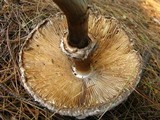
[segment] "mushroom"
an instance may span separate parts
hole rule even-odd
[[[72,22],[70,23],[69,18],[59,14],[55,17],[46,20],[41,23],[30,33],[19,54],[19,63],[22,81],[24,87],[34,98],[37,101],[42,105],[53,111],[62,115],[74,116],[80,118],[98,114],[108,111],[119,104],[128,97],[135,88],[140,79],[141,68],[142,64],[141,57],[137,51],[135,51],[131,37],[127,30],[114,18],[109,18],[102,15],[97,16],[91,13],[87,19],[83,21],[87,26],[84,33],[78,34],[72,28]],[[83,39],[77,41],[69,38],[69,34],[73,33]],[[60,5],[67,6],[67,2],[63,5],[62,4],[65,0],[56,0],[59,1],[63,1]],[[81,4],[77,4],[81,7],[87,5],[87,3]],[[67,12],[55,1],[64,12]],[[86,36],[85,42],[81,35]],[[73,2],[75,3],[79,0],[69,0]],[[71,30],[67,29],[71,23]],[[84,35],[85,31],[88,33]]]

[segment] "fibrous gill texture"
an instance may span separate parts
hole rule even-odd
[[[92,14],[89,19],[89,33],[97,42],[97,46],[95,51],[91,56],[91,66],[93,67],[93,71],[88,78],[80,79],[74,76],[71,69],[72,63],[70,59],[64,54],[60,48],[60,43],[67,29],[66,19],[62,16],[58,18],[54,18],[45,22],[41,26],[36,29],[28,39],[25,44],[21,56],[21,72],[24,77],[23,81],[24,85],[29,92],[33,95],[36,100],[40,102],[46,106],[50,109],[64,115],[69,115],[76,116],[83,115],[85,116],[102,112],[107,109],[110,109],[121,102],[121,101],[127,97],[137,84],[139,77],[141,64],[139,55],[134,51],[130,41],[128,37],[124,31],[119,27],[118,23],[115,19],[111,18],[99,17],[95,17]]]

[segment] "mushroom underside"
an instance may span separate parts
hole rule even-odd
[[[92,115],[104,112],[114,107],[120,103],[129,96],[129,95],[134,89],[139,81],[141,69],[141,59],[138,53],[134,49],[130,40],[126,33],[119,24],[114,18],[97,17],[93,15],[90,15],[89,20],[89,34],[93,37],[96,42],[96,48],[93,53],[90,57],[90,63],[92,67],[92,71],[88,77],[82,79],[78,78],[73,74],[72,69],[72,60],[65,55],[60,48],[61,39],[64,37],[67,31],[67,24],[66,20],[64,16],[47,20],[39,25],[36,29],[32,31],[21,50],[20,55],[20,69],[24,86],[27,90],[36,100],[49,109],[54,111],[63,115],[78,116],[84,116]]]

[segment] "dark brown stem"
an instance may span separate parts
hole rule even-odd
[[[53,0],[59,7],[64,13],[66,15],[67,19],[68,27],[69,31],[68,40],[68,44],[72,46],[73,47],[82,48],[87,47],[90,41],[90,38],[88,36],[88,18],[89,14],[87,5],[87,1],[85,0]]]

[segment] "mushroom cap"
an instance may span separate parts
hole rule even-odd
[[[131,40],[121,25],[113,18],[107,18],[103,16],[97,17],[94,15],[90,15],[89,20],[89,33],[94,39],[97,43],[96,48],[94,52],[90,57],[91,61],[91,65],[93,69],[89,76],[82,79],[75,77],[72,71],[72,63],[70,59],[64,54],[60,48],[61,39],[62,39],[67,29],[67,24],[66,20],[64,16],[56,17],[44,21],[44,22],[37,26],[37,28],[33,30],[24,44],[21,51],[19,57],[21,62],[19,62],[22,80],[23,85],[27,90],[34,98],[35,100],[39,102],[44,106],[53,111],[62,115],[66,115],[78,117],[84,117],[101,113],[105,112],[116,106],[120,103],[127,98],[134,89],[138,83],[140,78],[141,68],[142,64],[141,62],[141,58],[137,51],[134,50],[133,44]]]

